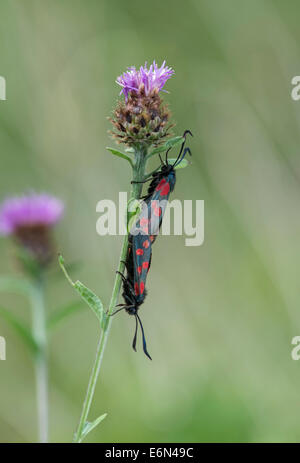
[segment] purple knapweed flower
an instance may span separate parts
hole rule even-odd
[[[126,102],[128,98],[128,94],[132,92],[136,93],[142,88],[144,88],[146,96],[155,90],[160,91],[162,90],[166,82],[174,73],[173,69],[165,65],[167,63],[164,61],[159,69],[155,61],[150,66],[148,70],[147,66],[147,62],[138,70],[134,67],[129,67],[127,72],[125,72],[117,78],[116,82],[122,87],[120,94],[124,94]]]
[[[148,69],[147,63],[138,70],[134,67],[129,67],[127,71],[117,78],[116,82],[122,87],[120,94],[124,93],[125,99],[119,99],[117,106],[113,113],[113,117],[109,119],[117,131],[110,132],[118,143],[123,143],[131,147],[137,144],[146,146],[153,145],[157,146],[163,142],[165,138],[170,135],[170,130],[173,125],[169,123],[170,113],[167,106],[161,97],[161,92],[167,80],[174,74],[174,70],[166,65],[165,60],[159,68],[154,60]]]
[[[23,227],[40,225],[49,227],[55,224],[61,218],[64,207],[62,202],[56,198],[46,194],[39,194],[31,193],[31,194],[18,197],[12,197],[5,200],[0,207],[0,234],[7,235],[14,234],[18,228]]]
[[[26,268],[30,270],[32,264],[28,264],[28,258],[32,259],[42,267],[46,267],[51,261],[54,255],[55,251],[50,228],[61,218],[64,207],[62,202],[56,198],[46,194],[38,194],[32,193],[28,195],[7,198],[0,206],[0,234],[5,235],[11,235],[15,241],[23,251],[21,259]]]

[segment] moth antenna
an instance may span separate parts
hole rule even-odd
[[[138,314],[136,314],[136,316],[139,322],[141,329],[142,333],[143,345],[143,350],[146,356],[151,360],[152,360],[152,359],[147,350],[147,348],[145,336],[143,326],[140,318]]]
[[[180,159],[173,164],[173,167],[175,167],[175,166],[180,164],[185,157],[187,153],[191,156],[192,156],[192,155],[191,151],[189,147],[185,148],[183,153]]]
[[[168,154],[172,147],[168,148],[168,150],[166,152],[166,162],[165,162],[167,166],[168,164]]]
[[[185,130],[183,134],[183,137],[186,137],[187,134],[191,135],[193,138],[193,135],[191,131],[189,130]]]
[[[135,315],[136,326],[135,331],[134,337],[133,340],[132,347],[136,353],[136,348],[137,334],[138,324],[137,315]]]
[[[184,137],[183,135],[184,139],[184,140],[181,145],[180,151],[173,165],[173,168],[178,162],[178,161],[180,158],[182,154],[186,141],[185,135]]]
[[[193,136],[190,130],[185,130],[185,133],[184,131],[183,136],[184,140],[181,146],[181,148],[177,158],[174,164],[173,163],[173,167],[180,163],[185,156],[186,152],[184,150],[184,154],[182,158],[182,159],[180,159],[186,142],[186,135],[189,134],[192,136]],[[189,149],[188,150],[188,151],[191,156],[191,153]]]
[[[161,165],[164,165],[164,163],[160,154],[159,153],[160,162],[161,160]]]

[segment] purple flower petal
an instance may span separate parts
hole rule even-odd
[[[7,235],[14,233],[17,228],[22,226],[43,225],[52,226],[61,218],[64,207],[62,201],[46,194],[37,194],[31,193],[30,195],[17,197],[12,197],[5,200],[0,207],[0,234]]]
[[[167,80],[174,74],[174,70],[171,68],[166,66],[166,61],[163,62],[160,68],[157,65],[155,61],[150,66],[148,70],[147,66],[147,62],[138,70],[134,67],[129,67],[127,72],[125,72],[117,78],[116,82],[122,87],[121,93],[123,93],[127,101],[129,92],[138,92],[141,85],[144,85],[146,96],[150,93],[155,90],[161,91],[163,88]]]

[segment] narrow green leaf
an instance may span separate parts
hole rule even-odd
[[[167,149],[172,147],[180,143],[183,143],[184,139],[184,137],[180,136],[176,136],[176,137],[169,139],[166,141],[165,145]]]
[[[106,418],[107,414],[108,413],[105,413],[92,422],[86,422],[83,429],[80,440],[81,441],[97,426]]]
[[[27,280],[23,278],[19,277],[0,277],[0,291],[5,291],[15,293],[27,294],[30,292],[32,287],[30,282]]]
[[[71,285],[74,286],[74,283],[70,277],[66,269],[66,267],[64,259],[62,255],[60,254],[58,257],[59,264],[65,276]]]
[[[187,159],[183,159],[180,163],[175,166],[175,170],[187,167],[187,166],[191,164],[190,163]],[[174,164],[176,162],[176,158],[171,158],[173,159],[168,159],[169,164]]]
[[[74,282],[72,280],[68,274],[66,270],[63,257],[60,254],[59,259],[59,263],[66,277],[71,285],[75,288],[82,298],[88,305],[92,310],[97,317],[100,322],[102,328],[105,329],[107,321],[107,316],[104,310],[103,305],[99,297],[91,290],[78,280]]]
[[[130,163],[131,166],[133,166],[133,164],[131,158],[125,154],[113,148],[107,147],[105,148],[113,154],[113,155],[117,156],[126,160]]]
[[[95,314],[101,323],[104,311],[103,305],[99,297],[83,284],[78,280],[77,280],[74,285],[75,288],[78,292],[82,298],[89,306]]]
[[[50,331],[52,329],[59,323],[67,317],[78,311],[79,309],[83,309],[83,305],[81,301],[77,301],[69,304],[61,308],[56,310],[49,318],[47,322],[47,327]]]
[[[30,331],[26,325],[15,317],[12,312],[2,307],[0,307],[0,315],[15,331],[23,340],[28,347],[32,353],[36,353],[38,350],[38,346]]]
[[[165,143],[164,145],[161,145],[156,148],[148,154],[148,158],[149,158],[156,154],[166,151],[167,147],[166,149]]]
[[[79,271],[82,266],[82,262],[78,261],[74,261],[65,265],[65,267],[68,273]],[[48,273],[49,277],[53,279],[54,280],[59,280],[64,277],[63,276],[61,269],[55,267]]]
[[[159,146],[152,151],[148,156],[148,158],[149,158],[156,154],[167,151],[170,148],[184,141],[184,137],[180,136],[176,136],[166,141],[163,145]]]

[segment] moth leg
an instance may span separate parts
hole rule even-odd
[[[143,184],[151,180],[151,176],[150,178],[142,181],[131,181],[131,184]]]
[[[120,275],[122,279],[123,283],[125,283],[127,281],[125,277],[122,273],[117,270],[116,273]]]
[[[113,316],[119,312],[125,309],[126,309],[127,305],[126,307],[126,304],[120,304],[115,307],[123,306],[122,307],[116,310],[111,314],[109,315],[112,316]]]

